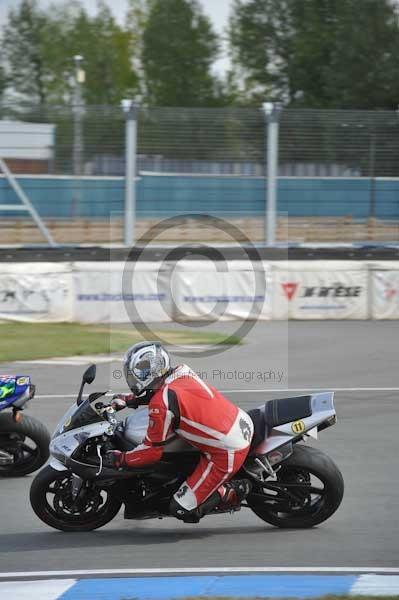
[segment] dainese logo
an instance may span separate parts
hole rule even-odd
[[[288,282],[290,283],[283,283],[281,284],[285,294],[288,300],[291,301],[295,294],[299,286],[299,284],[298,283],[294,283]]]

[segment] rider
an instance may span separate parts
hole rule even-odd
[[[169,354],[159,342],[141,342],[128,349],[124,361],[124,374],[132,394],[117,396],[120,400],[125,400],[128,406],[136,408],[140,405],[149,404],[149,423],[146,436],[142,444],[128,452],[113,451],[111,461],[118,467],[138,467],[159,461],[166,443],[177,435],[201,451],[200,459],[194,471],[180,487],[173,497],[170,506],[171,515],[186,522],[198,522],[203,515],[219,505],[237,507],[250,491],[250,483],[247,479],[227,481],[240,469],[248,454],[253,434],[253,424],[247,413],[235,406],[213,387],[205,383],[186,364],[171,369]]]

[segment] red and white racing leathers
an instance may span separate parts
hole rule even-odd
[[[175,433],[201,451],[201,458],[195,470],[182,485],[174,496],[175,500],[186,510],[192,510],[201,504],[241,467],[248,453],[253,434],[253,423],[248,415],[229,401],[213,387],[206,384],[186,364],[176,368],[171,375],[166,378],[162,387],[156,391],[149,404],[149,426],[143,443],[132,451],[125,454],[124,462],[129,468],[157,462],[162,457],[164,443]]]

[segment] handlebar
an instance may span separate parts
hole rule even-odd
[[[116,425],[117,424],[117,420],[114,416],[116,412],[112,407],[111,405],[106,405],[102,403],[98,403],[95,407],[98,413],[106,420],[112,425]]]

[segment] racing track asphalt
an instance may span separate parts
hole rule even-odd
[[[58,532],[47,527],[36,518],[29,505],[28,494],[32,477],[1,480],[0,527],[0,572],[77,569],[175,567],[278,566],[397,567],[399,546],[398,417],[398,391],[351,391],[337,391],[335,397],[339,420],[337,425],[321,434],[317,445],[334,459],[342,470],[346,485],[345,501],[334,517],[317,528],[303,531],[274,529],[244,509],[239,514],[205,518],[199,525],[185,525],[171,519],[151,521],[124,521],[121,512],[111,524],[96,532],[72,534]],[[399,388],[398,359],[398,324],[394,322],[295,322],[289,323],[259,323],[248,335],[245,346],[236,346],[215,357],[185,358],[193,367],[207,375],[209,381],[224,390],[243,390],[229,395],[233,401],[247,409],[260,404],[266,399],[297,394],[296,388]],[[51,431],[73,400],[69,398],[39,398],[43,395],[70,394],[76,392],[83,366],[1,365],[0,371],[31,373],[38,389],[38,397],[31,404],[29,413],[44,421]],[[120,388],[110,374],[121,365],[100,364],[98,378],[92,388]],[[237,371],[278,371],[285,372],[280,383],[271,379],[244,382]],[[212,371],[233,372],[236,379],[216,380],[221,378]],[[209,329],[229,329],[231,324],[220,324]],[[280,389],[276,392],[248,392],[267,388]],[[282,390],[290,386],[291,394]]]

